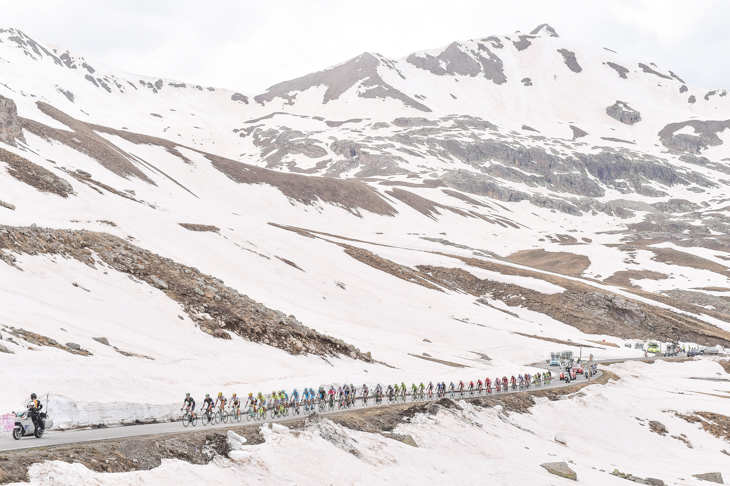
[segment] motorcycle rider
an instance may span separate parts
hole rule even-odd
[[[36,394],[32,392],[30,401],[27,405],[28,412],[31,419],[33,423],[35,428],[39,430],[44,430],[45,426],[44,422],[40,418],[40,411],[43,407],[38,399]]]

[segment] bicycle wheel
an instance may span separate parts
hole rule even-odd
[[[228,421],[229,415],[226,411],[222,411],[221,414],[221,420],[223,423],[227,423]]]
[[[219,424],[221,421],[221,414],[220,412],[216,412],[213,417],[213,420],[215,424]]]
[[[201,420],[203,426],[207,426],[211,422],[211,418],[209,414],[210,413],[203,413]]]
[[[184,427],[188,427],[186,426],[190,425],[191,419],[188,413],[187,413],[183,415],[182,419],[182,423]]]

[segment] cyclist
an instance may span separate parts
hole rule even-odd
[[[334,407],[335,391],[334,386],[331,385],[329,390],[328,393],[328,398],[330,407]]]
[[[502,381],[502,388],[505,393],[508,389],[508,380],[506,376],[503,376]]]
[[[522,375],[523,374],[519,374],[518,378],[519,382],[519,385],[520,389],[524,389],[524,379]]]
[[[366,405],[368,400],[369,390],[366,384],[363,384],[361,391],[363,400],[363,404]]]
[[[425,396],[425,387],[423,383],[424,382],[420,382],[419,387],[419,394],[421,399],[423,399]]]
[[[528,388],[529,390],[531,383],[531,375],[528,373],[526,373],[525,376],[525,380],[526,388]]]
[[[294,389],[291,396],[291,404],[298,412],[299,408],[299,394],[297,389]],[[308,392],[305,387],[305,392],[308,397]]]
[[[353,383],[350,384],[350,389],[352,405],[354,406],[356,401],[356,393],[357,391]]]
[[[194,411],[195,409],[195,400],[191,397],[190,393],[186,393],[186,396],[183,403],[183,409],[187,409],[186,411],[190,413],[194,419],[195,415]]]
[[[453,399],[455,392],[455,386],[453,382],[454,381],[452,381],[449,386],[449,390]]]
[[[461,396],[463,396],[464,388],[464,384],[462,380],[460,380],[459,383],[459,391],[461,394]]]
[[[380,404],[382,402],[382,398],[383,392],[381,384],[377,383],[379,384],[376,384],[375,394],[376,404]]]
[[[220,391],[215,402],[214,407],[217,407],[219,402],[220,404],[220,410],[223,411],[227,400]]]
[[[512,389],[515,390],[517,385],[516,379],[515,378],[513,374],[511,378]]]
[[[414,400],[417,396],[418,392],[418,388],[415,383],[412,383],[411,392]]]
[[[386,391],[386,394],[389,400],[392,400],[393,395],[395,391],[393,387],[390,385],[388,385],[388,387]]]
[[[480,395],[482,394],[483,389],[483,385],[481,379],[478,379],[477,386],[477,390]]]
[[[231,400],[230,407],[233,412],[236,413],[240,410],[240,399],[238,398],[236,393],[233,393]]]
[[[486,390],[487,394],[491,394],[491,381],[489,377],[485,378],[485,382]]]
[[[473,394],[474,388],[474,384],[473,380],[471,380],[469,385],[468,390],[471,396]]]
[[[213,404],[213,400],[208,393],[204,396],[207,397],[204,399],[202,409],[204,413],[210,413],[212,412]]]

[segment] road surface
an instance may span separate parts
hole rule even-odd
[[[48,430],[40,440],[30,435],[15,441],[11,436],[0,438],[0,452],[51,446],[74,444],[95,441],[174,433],[186,433],[214,429],[232,429],[248,425],[255,426],[270,422],[283,423],[304,418],[303,409],[302,414],[276,419],[272,419],[269,414],[265,420],[247,422],[244,413],[241,422],[231,422],[205,426],[199,420],[197,426],[184,427],[180,421],[138,425],[116,426],[59,431]],[[324,416],[335,415],[339,413],[351,413],[366,409],[381,408],[403,404],[403,401],[388,405],[385,399],[381,405],[375,405],[372,396],[367,407],[363,407],[360,398],[356,399],[361,405],[349,409],[317,412]],[[528,390],[518,390],[497,394],[502,395],[520,393],[529,393],[545,389],[552,389],[567,386],[565,382],[560,381],[553,372],[554,378],[550,384],[539,387],[533,387]],[[571,382],[571,385],[583,383],[587,380],[583,377]],[[472,397],[466,391],[463,398],[475,398],[479,396],[476,391]],[[412,402],[409,397],[406,403],[411,404],[423,403],[423,401]],[[456,393],[455,398],[460,399],[460,394]],[[451,394],[447,392],[446,397],[450,398]],[[600,376],[600,372],[592,380]]]

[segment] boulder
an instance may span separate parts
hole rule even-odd
[[[66,343],[66,346],[72,349],[78,350],[82,349],[81,348],[80,344],[68,342],[70,343]]]
[[[649,485],[654,486],[665,486],[665,482],[662,480],[654,478],[646,478],[646,480],[645,480]]]
[[[565,478],[577,481],[577,476],[576,472],[571,469],[565,462],[555,462],[551,463],[547,463],[541,464],[541,467],[545,468],[549,473]]]
[[[0,201],[0,207],[3,207],[13,211],[17,208],[14,205],[6,202]]]
[[[639,112],[631,108],[627,103],[620,101],[616,101],[616,103],[606,108],[607,115],[624,124],[632,125],[641,121],[641,116]]]
[[[92,339],[105,345],[110,346],[110,344],[107,338],[103,337],[93,337]]]
[[[411,435],[406,435],[404,439],[401,441],[405,444],[414,447],[418,447],[417,443],[415,441]]]
[[[17,108],[15,102],[11,99],[0,96],[0,141],[14,146],[17,139],[25,143],[25,139],[23,133],[21,124],[17,112]]]
[[[692,476],[702,480],[719,484],[724,484],[722,476],[720,472],[709,472],[711,473],[696,474]]]
[[[150,275],[150,281],[151,279],[153,285],[158,288],[163,290],[167,290],[169,287],[167,283],[163,280],[154,275]]]

